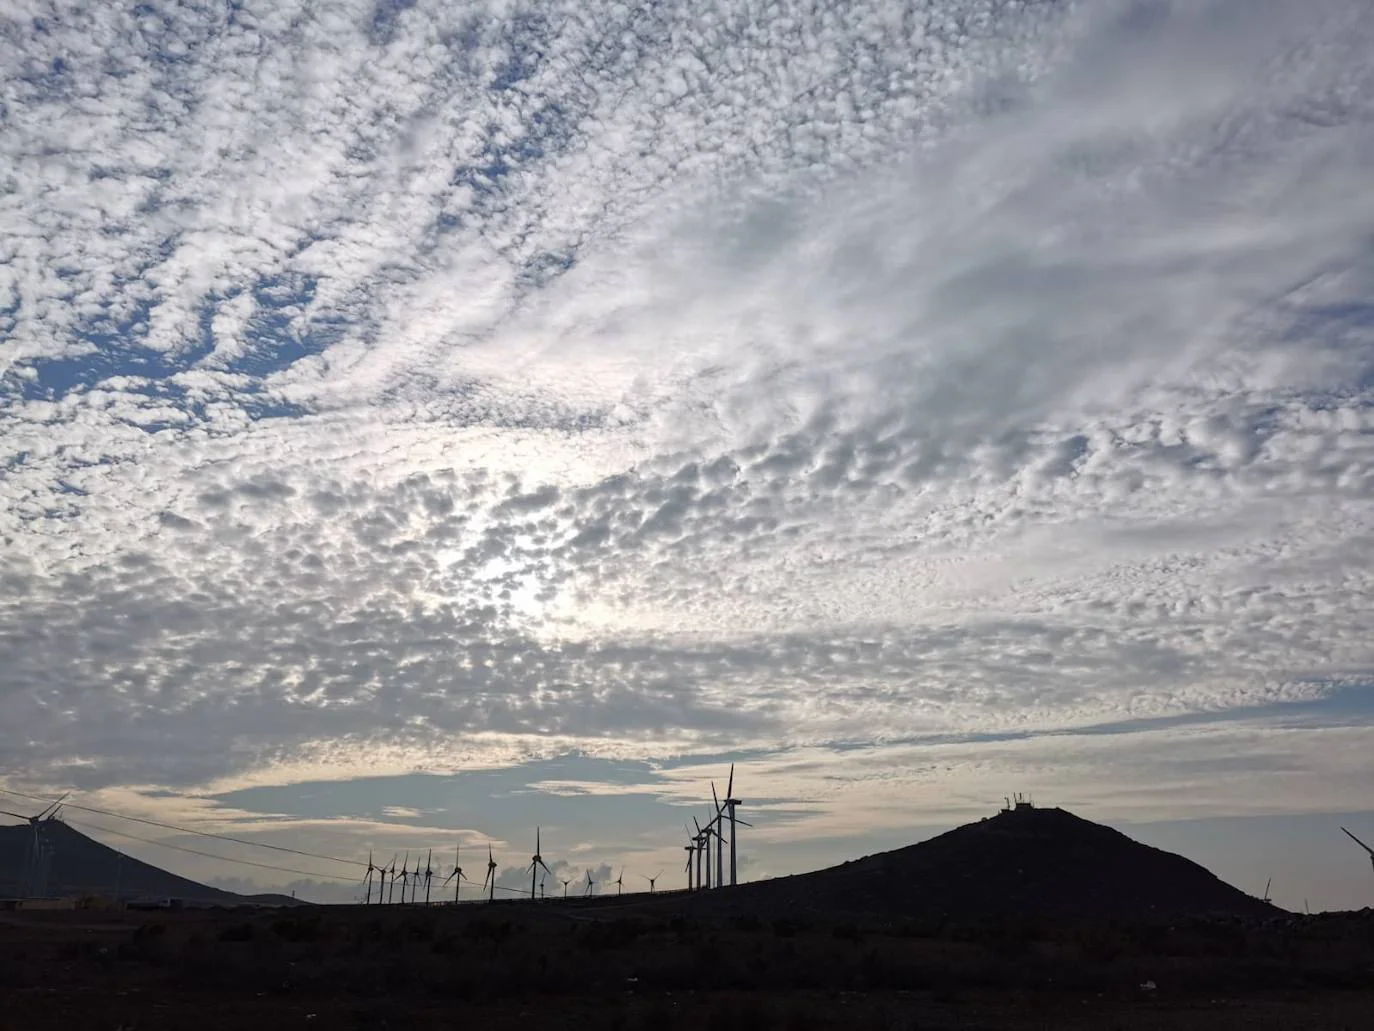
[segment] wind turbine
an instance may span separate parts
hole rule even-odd
[[[30,849],[30,869],[26,888],[29,894],[40,897],[46,892],[46,878],[44,874],[44,850],[41,835],[41,827],[56,818],[62,804],[71,795],[67,791],[59,799],[45,807],[39,814],[32,816],[1,810],[4,814],[26,821],[30,826],[32,834]]]
[[[459,895],[463,878],[463,874],[460,862],[460,846],[455,846],[455,867],[453,871],[443,882],[441,886],[445,888],[450,879],[455,881],[455,892],[454,903],[456,904],[459,900]]]
[[[724,880],[723,851],[723,810],[715,789],[714,780],[711,785],[713,800],[716,812],[709,826],[714,828],[714,833],[716,840],[716,887],[723,886]]]
[[[650,887],[650,892],[654,894],[656,881],[660,878],[663,872],[661,869],[660,872],[652,877],[641,875],[640,876],[648,882]]]
[[[560,879],[564,887],[564,899],[566,899],[568,894],[568,887],[570,883],[570,879]]]
[[[540,834],[540,828],[536,828],[536,848],[533,856],[530,868],[531,876],[531,896],[532,901],[536,896],[536,879],[540,868],[543,868],[546,873],[551,873],[544,861],[541,855]]]
[[[695,840],[697,847],[697,880],[699,889],[704,884],[707,889],[711,885],[709,842],[709,833],[703,830],[698,821],[693,816],[693,823],[696,828]],[[705,882],[702,881],[702,861],[704,855],[705,861]]]
[[[365,905],[371,903],[371,898],[373,875],[377,868],[373,865],[373,854],[370,849],[364,881],[366,889],[365,900]]]
[[[736,824],[752,828],[752,824],[737,819],[736,808],[743,803],[733,795],[733,782],[734,766],[732,762],[726,792],[726,797],[720,804],[727,814],[730,825],[730,886],[736,886],[737,879]]]
[[[592,872],[589,867],[586,872],[587,882],[587,888],[586,895],[589,897],[593,895],[595,883],[592,877]]]
[[[400,874],[401,888],[401,904],[405,905],[406,899],[406,890],[409,876],[408,863],[408,850],[403,861]],[[393,888],[396,879],[393,874]]]
[[[1351,832],[1343,827],[1342,831],[1349,837],[1364,849],[1369,856],[1371,862],[1371,866],[1374,867],[1374,850]]]
[[[395,861],[397,857],[394,853],[393,858],[389,865],[385,867],[379,868],[379,888],[377,898],[377,903],[380,904],[390,899],[387,893],[388,875],[391,875],[391,882],[394,890],[394,875]]]
[[[682,847],[688,854],[686,863],[684,870],[688,876],[688,890],[693,891],[696,887],[693,876],[693,865],[695,857],[696,846],[695,841],[691,834],[690,829],[687,829],[688,839],[688,844]]]
[[[424,872],[424,884],[426,896],[426,905],[430,905],[430,898],[431,882],[433,874],[432,863],[432,849],[430,849],[427,855],[426,864]]]
[[[623,866],[618,877],[613,883],[617,886],[617,896],[621,895],[623,886],[623,880],[624,868]]]
[[[494,902],[495,878],[495,873],[497,866],[492,855],[491,846],[489,842],[489,860],[487,866],[487,872],[483,884],[483,889],[489,889],[489,901]]]

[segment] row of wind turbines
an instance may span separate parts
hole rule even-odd
[[[711,785],[714,812],[704,827],[693,817],[694,832],[684,824],[689,840],[683,847],[688,853],[684,871],[688,876],[688,890],[710,889],[725,886],[723,855],[725,821],[729,822],[729,886],[737,885],[737,826],[753,827],[751,824],[737,818],[736,808],[743,803],[733,795],[733,779],[734,767],[732,763],[724,801],[717,796],[714,781]],[[715,845],[714,879],[711,858],[711,844],[714,839]]]
[[[754,826],[737,817],[737,808],[744,803],[733,795],[734,764],[731,765],[724,800],[719,797],[711,781],[713,810],[704,826],[693,816],[694,832],[687,826],[687,890],[691,891],[737,885],[737,828]],[[425,852],[423,866],[418,853],[412,870],[408,850],[402,860],[398,852],[387,865],[377,866],[370,850],[363,882],[365,904],[419,903],[432,904],[432,893],[439,870],[433,867],[433,849]],[[437,886],[443,892],[453,883],[453,903],[460,902],[463,882],[479,887],[478,897],[495,902],[496,890],[515,891],[495,883],[498,866],[489,842],[485,877],[479,885],[463,872],[460,847],[455,847],[454,867]],[[563,898],[567,899],[571,878],[558,878],[542,856],[542,832],[537,826],[535,848],[528,869],[530,876],[529,900],[546,898],[547,877],[553,877],[563,885]],[[586,870],[585,896],[594,896],[597,883],[590,868]],[[650,893],[655,892],[663,871],[653,876],[639,875],[649,886]],[[616,887],[618,896],[623,892],[625,871],[623,866],[617,878],[607,883]],[[729,840],[728,883],[725,878],[724,845]],[[711,856],[711,842],[715,848],[714,867]],[[400,899],[396,897],[399,881]]]

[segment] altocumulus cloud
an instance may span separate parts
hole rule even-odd
[[[503,763],[572,750],[630,757],[887,742],[868,759],[834,759],[838,777],[913,762],[900,742],[1016,735],[1318,703],[1337,689],[1363,690],[1370,672],[1373,311],[1374,13],[1359,0],[1264,2],[599,3],[57,4],[8,0],[0,10],[0,735],[10,772],[33,783],[194,787],[290,771]],[[1290,764],[1322,752],[1322,727],[1274,745]],[[1094,744],[1072,764],[1088,780],[1113,762]],[[1261,726],[1216,747],[1264,740]]]

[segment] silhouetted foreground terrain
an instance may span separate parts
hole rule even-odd
[[[698,895],[693,901],[702,914],[840,913],[942,922],[1034,916],[1061,919],[1143,919],[1204,914],[1265,918],[1282,913],[1270,904],[1241,892],[1191,860],[1138,843],[1117,831],[1055,808],[1013,809],[920,843],[816,872],[752,883],[733,892]]]
[[[0,913],[0,1031],[59,1028],[383,1028],[477,1027],[653,1029],[958,1028],[1374,1028],[1374,911],[1300,918],[1246,895],[1186,859],[1156,850],[1060,810],[1016,810],[952,831],[924,843],[809,874],[709,892],[434,906],[372,906],[197,910],[152,914],[94,910]]]
[[[252,902],[267,905],[292,905],[296,902],[287,896],[273,894],[246,896],[208,886],[174,874],[116,851],[58,820],[42,824],[44,846],[50,853],[46,876],[46,894],[56,896],[94,896],[113,897],[117,891],[121,900],[145,896],[175,897],[190,903],[212,905],[234,905]],[[0,826],[0,898],[21,894],[22,882],[28,872],[32,833],[28,825]]]
[[[91,911],[0,914],[0,1030],[76,1028],[145,1029],[481,1027],[670,1029],[897,1028],[1363,1028],[1374,1026],[1374,912],[1267,920],[1215,918],[1153,923],[972,923],[936,929],[777,917],[693,918],[608,899],[604,904],[505,903],[436,907],[318,907],[291,910],[185,911],[154,915]]]

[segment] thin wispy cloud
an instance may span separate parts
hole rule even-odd
[[[1331,734],[1362,735],[1368,712],[1285,737],[1255,713],[1369,690],[1373,447],[1373,17],[1362,2],[671,4],[436,3],[113,5],[8,1],[0,4],[0,736],[11,777],[97,789],[149,784],[189,791],[386,771],[494,767],[569,753],[636,759],[762,751],[822,755],[836,779],[858,777],[856,743],[907,789],[923,768],[902,744],[1143,722],[1113,745],[1159,761],[1191,742],[1168,719],[1232,714],[1296,765],[1321,769]],[[1082,777],[1111,779],[1116,754],[1074,742]],[[1212,781],[1182,780],[1204,808],[1237,804]],[[1313,788],[1311,806],[1351,805],[1339,776]],[[547,781],[560,794],[605,793],[572,775]],[[953,763],[970,795],[988,788],[966,757]],[[1039,761],[1007,744],[1006,768]],[[1235,728],[1216,748],[1249,748]]]

